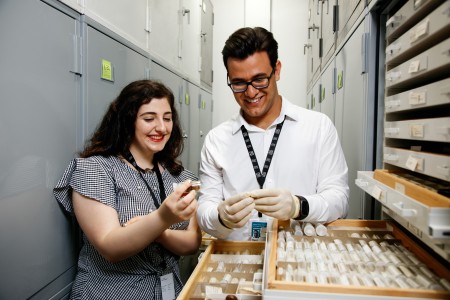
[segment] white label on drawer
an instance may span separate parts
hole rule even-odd
[[[422,238],[422,231],[418,228],[409,222],[408,221],[408,225],[407,226],[410,231],[414,234],[418,236],[420,238]]]
[[[403,184],[396,182],[395,185],[395,190],[403,194],[405,194],[405,186]]]
[[[372,193],[371,194],[375,199],[380,200],[381,200],[382,191],[378,186],[374,186],[372,190]]]
[[[424,136],[424,125],[422,124],[414,124],[410,126],[410,136],[412,137],[423,138]]]
[[[390,127],[384,129],[386,135],[387,134],[398,134],[400,130],[401,129],[393,127],[389,128]]]
[[[422,158],[418,158],[411,156],[409,156],[407,160],[405,165],[406,167],[407,168],[413,171],[417,170],[419,171],[423,171],[423,165],[424,159]]]
[[[392,108],[400,106],[400,100],[389,100],[391,101],[386,101],[386,104],[387,108]]]
[[[423,22],[416,26],[415,30],[412,31],[410,42],[412,43],[416,41],[428,33],[428,29],[429,19],[425,19]]]
[[[409,104],[411,105],[415,105],[426,104],[426,91],[423,91],[419,92],[410,92],[409,95]]]
[[[417,61],[412,61],[409,66],[408,72],[409,74],[418,72],[420,69],[420,60],[415,60]]]

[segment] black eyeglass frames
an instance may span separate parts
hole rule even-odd
[[[275,69],[273,67],[272,71],[269,76],[263,77],[259,77],[247,82],[245,81],[233,82],[229,82],[229,77],[227,73],[227,84],[231,89],[234,93],[238,93],[245,92],[247,89],[249,85],[251,85],[256,89],[263,89],[268,87],[269,86],[270,80],[274,73]]]

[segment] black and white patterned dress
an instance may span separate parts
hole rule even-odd
[[[122,299],[162,299],[160,276],[172,272],[174,277],[175,292],[176,296],[180,293],[183,285],[180,277],[178,263],[179,257],[166,249],[158,243],[152,243],[139,253],[122,261],[114,263],[109,262],[101,256],[83,234],[83,245],[79,254],[78,271],[73,285],[70,299]],[[96,200],[115,209],[118,213],[119,223],[124,224],[133,217],[147,214],[156,209],[149,191],[138,172],[115,156],[105,157],[97,156],[86,158],[77,158],[72,160],[54,189],[54,194],[57,200],[68,213],[73,214],[72,197],[72,189],[85,196]],[[173,192],[173,183],[183,182],[188,179],[196,180],[196,176],[186,169],[177,176],[172,175],[165,169],[162,173],[165,191],[167,195]],[[155,172],[146,172],[143,176],[154,190],[154,194],[159,198],[159,186]],[[188,221],[172,225],[171,229],[185,230],[188,225]]]

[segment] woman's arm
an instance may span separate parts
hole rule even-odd
[[[117,262],[136,254],[141,251],[151,243],[172,224],[192,218],[195,213],[197,205],[195,198],[195,192],[193,191],[181,199],[182,192],[190,185],[190,182],[186,182],[181,185],[171,194],[167,197],[159,209],[144,216],[137,222],[131,226],[122,227],[119,222],[116,210],[95,200],[84,196],[75,191],[72,195],[74,211],[78,222],[81,228],[89,240],[101,255],[110,262]]]
[[[195,254],[198,250],[200,246],[202,237],[200,229],[195,214],[190,220],[190,222],[186,230],[174,230],[168,229],[163,232],[155,241],[160,243],[167,249],[173,253],[180,256]]]

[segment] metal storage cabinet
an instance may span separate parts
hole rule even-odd
[[[133,49],[133,45],[124,40],[120,41],[120,37],[89,18],[86,17],[83,28],[86,42],[84,50],[84,68],[86,71],[83,77],[84,79],[84,112],[86,116],[83,140],[89,138],[101,120],[110,103],[114,100],[123,88],[130,82],[135,80],[148,78],[150,60],[147,54],[137,48]],[[102,66],[106,65],[112,68],[112,77],[109,79],[102,75]]]
[[[365,27],[370,27],[370,17],[366,17],[358,26],[349,39],[337,54],[335,59],[337,74],[337,82],[335,114],[335,123],[340,139],[348,167],[348,181],[350,189],[349,206],[349,212],[347,218],[358,219],[363,219],[365,213],[368,213],[368,207],[365,207],[366,200],[362,191],[354,183],[357,176],[357,171],[362,170],[373,170],[374,112],[374,101],[370,87],[373,69],[369,71],[368,64],[368,59],[370,52],[365,47],[367,35]]]
[[[448,90],[448,81],[450,76],[448,55],[449,47],[448,30],[450,26],[450,1],[395,1],[395,6],[386,8],[384,12],[387,16],[386,29],[386,75],[380,77],[380,81],[385,87],[384,144],[383,169],[367,173],[362,171],[357,181],[360,187],[382,203],[383,216],[394,220],[403,226],[445,260],[447,264],[450,260],[450,200],[448,193],[450,179],[449,164],[450,100]]]
[[[335,80],[335,76],[336,70],[334,66],[334,58],[332,61],[326,68],[322,74],[321,79],[321,92],[320,96],[321,96],[320,100],[321,104],[321,111],[328,116],[334,124],[335,118],[335,93],[336,89]]]
[[[2,39],[0,49],[0,137],[0,299],[37,299],[64,298],[68,294],[76,266],[76,246],[71,234],[71,222],[62,212],[53,196],[52,189],[79,146],[80,116],[80,78],[77,74],[78,67],[74,59],[78,53],[74,42],[80,30],[79,15],[55,2],[49,2],[56,7],[40,1],[4,1],[0,4],[0,35]]]
[[[307,90],[311,89],[314,82],[319,76],[321,60],[320,59],[320,37],[321,17],[320,13],[321,9],[320,2],[319,0],[309,0],[309,8],[308,15],[309,13],[308,28],[308,42],[305,46],[305,52],[307,55]],[[308,50],[306,53],[306,49]]]
[[[212,56],[213,58],[213,31],[214,19],[213,8],[212,4],[210,0],[202,0],[201,13],[200,11],[201,17],[201,56],[200,54],[201,64],[200,75],[201,83],[204,84],[210,88],[212,87],[213,79]]]
[[[202,145],[200,138],[200,102],[201,98],[200,93],[200,88],[193,84],[188,81],[184,81],[185,91],[185,102],[188,106],[189,110],[189,127],[188,140],[187,147],[189,147],[189,159],[187,167],[188,169],[198,175],[199,171],[199,165],[200,153]]]
[[[321,6],[321,29],[320,27],[321,35],[322,53],[321,66],[321,70],[325,70],[324,69],[329,60],[333,57],[335,49],[335,45],[337,28],[337,16],[338,8],[336,0],[323,0]]]

